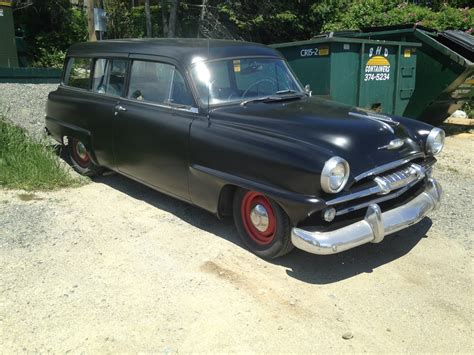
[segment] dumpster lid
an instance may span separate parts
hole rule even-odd
[[[417,23],[409,23],[405,24],[401,24],[393,25],[382,26],[366,27],[362,27],[359,31],[364,33],[371,32],[388,32],[392,31],[396,32],[402,30],[413,30],[418,29],[423,30],[429,32],[436,32],[436,30],[431,28],[426,27]]]
[[[448,30],[438,34],[438,40],[445,45],[458,53],[470,61],[474,61],[474,36],[468,34],[462,31],[454,30]]]
[[[359,29],[355,29],[351,30],[349,29],[330,33],[334,36],[338,36],[342,37],[347,36],[356,36],[356,38],[358,34],[364,34],[377,33],[377,35],[384,34],[391,34],[408,33],[413,32],[416,30],[421,30],[432,34],[436,34],[437,30],[423,26],[417,23],[408,23],[406,24],[388,25],[384,26],[362,27]],[[326,34],[322,34],[323,36]]]
[[[400,46],[421,47],[421,44],[414,42],[396,41],[378,40],[357,38],[347,37],[337,37],[332,34],[334,33],[328,33],[313,38],[309,40],[272,44],[269,46],[274,48],[289,47],[314,44],[321,43],[321,44],[338,42],[341,43],[354,43],[379,44],[391,45]]]

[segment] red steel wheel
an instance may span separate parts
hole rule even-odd
[[[241,206],[241,214],[243,225],[250,238],[256,243],[260,245],[267,245],[272,243],[275,237],[276,231],[276,217],[273,209],[268,199],[261,193],[253,191],[247,191],[242,199]]]
[[[82,142],[77,139],[73,138],[72,139],[71,143],[72,147],[72,152],[73,158],[78,165],[84,168],[88,167],[90,162],[90,158],[85,146]]]

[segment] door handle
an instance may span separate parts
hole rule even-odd
[[[121,105],[117,105],[116,104],[115,109],[114,115],[117,116],[119,112],[123,112],[127,111],[127,108]]]

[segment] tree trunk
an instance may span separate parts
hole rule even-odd
[[[167,4],[167,0],[161,0],[161,11],[162,15],[163,33],[163,37],[167,37],[168,35],[168,15]]]
[[[97,37],[94,24],[94,7],[95,3],[94,0],[87,0],[87,15],[88,25],[89,41],[97,41]]]
[[[171,0],[171,5],[169,19],[169,24],[168,37],[171,38],[175,37],[176,28],[177,14],[179,0]]]
[[[150,0],[145,0],[145,8],[146,26],[146,37],[152,37],[152,25],[151,21],[150,4]]]
[[[197,36],[198,38],[202,37],[203,28],[205,16],[206,13],[208,0],[202,0],[202,5],[201,10],[199,23]]]

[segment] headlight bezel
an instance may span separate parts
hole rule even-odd
[[[350,167],[348,162],[344,159],[338,156],[334,156],[325,162],[323,169],[321,173],[321,187],[325,192],[330,193],[337,193],[341,191],[346,185],[348,181],[350,173]],[[336,189],[332,189],[330,180],[331,176],[331,172],[340,164],[342,164],[344,168],[344,175],[343,179],[341,183]]]
[[[431,155],[433,155],[433,156],[438,154],[443,150],[445,142],[445,132],[444,130],[437,127],[433,127],[435,128],[432,128],[426,140],[426,152]],[[439,149],[435,149],[434,146],[436,144],[436,140],[439,136],[440,134],[442,138],[441,146]]]

